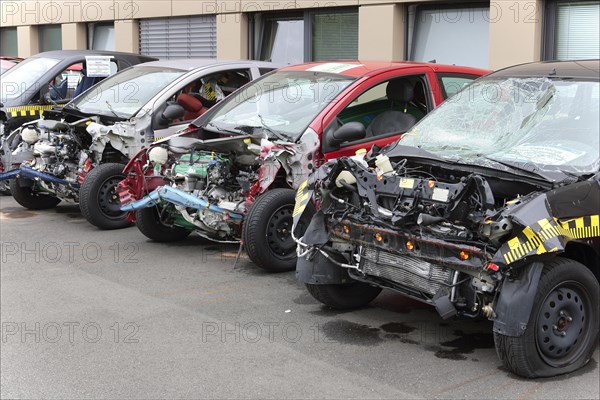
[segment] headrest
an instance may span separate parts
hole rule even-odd
[[[181,93],[177,99],[177,103],[183,107],[186,111],[195,112],[199,111],[204,107],[201,101],[195,97],[191,95],[186,93]]]
[[[389,82],[386,89],[387,98],[390,100],[400,102],[408,102],[414,99],[414,92],[413,85],[406,79],[402,78],[398,78],[390,81]]]

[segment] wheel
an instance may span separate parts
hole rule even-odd
[[[124,165],[116,163],[106,163],[98,166],[90,171],[85,177],[80,189],[80,198],[79,205],[83,216],[93,225],[104,230],[120,229],[132,225],[126,219],[126,213],[120,210],[120,200],[117,191],[117,184],[126,177],[123,173]]]
[[[61,201],[60,199],[48,194],[36,192],[31,187],[25,186],[21,186],[19,183],[19,179],[10,180],[10,190],[15,200],[23,207],[33,210],[41,210],[55,208]]]
[[[308,291],[315,299],[328,306],[333,308],[342,310],[359,308],[368,304],[378,296],[382,290],[380,287],[376,287],[362,282],[353,282],[353,283],[342,285],[335,285],[331,284],[323,285],[306,284]]]
[[[273,189],[257,198],[250,208],[244,222],[242,237],[249,257],[259,267],[270,272],[283,272],[295,269],[297,257],[296,252],[296,244],[291,235],[293,220],[292,215],[295,203],[295,192],[290,189]],[[307,227],[314,210],[311,202],[307,207],[311,207],[313,212],[306,210],[303,217],[298,226],[298,231],[302,232]]]
[[[529,378],[553,376],[571,372],[585,365],[589,360],[597,344],[599,329],[599,314],[600,288],[597,280],[592,272],[582,264],[572,260],[557,257],[545,265],[541,276],[532,311],[525,333],[519,337],[510,337],[494,333],[496,351],[506,367],[515,374]]]
[[[179,241],[184,239],[191,234],[190,230],[180,227],[173,227],[165,225],[159,221],[160,220],[157,207],[150,207],[148,208],[141,209],[136,212],[136,224],[138,228],[145,236],[154,241],[159,242],[170,242]]]

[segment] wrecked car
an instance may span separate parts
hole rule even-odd
[[[44,113],[54,108],[60,108],[92,86],[107,77],[136,64],[156,60],[156,58],[121,52],[86,50],[59,50],[39,53],[20,62],[14,67],[2,74],[0,93],[0,173],[11,170],[13,165],[19,165],[23,160],[31,158],[31,154],[26,155],[22,152],[16,157],[12,157],[12,153],[20,142],[20,135],[15,130],[24,124],[41,118]],[[110,70],[106,71],[95,69],[88,74],[85,67],[86,61],[90,57],[95,60],[106,57],[109,61]],[[0,193],[9,194],[8,182],[0,179]]]
[[[228,242],[241,240],[253,262],[267,271],[283,271],[293,269],[296,261],[295,244],[290,234],[295,188],[327,159],[350,154],[365,146],[390,144],[449,95],[488,71],[463,67],[413,63],[325,62],[285,67],[250,84],[195,121],[187,132],[159,143],[141,152],[125,169],[126,179],[118,185],[122,206],[144,235],[155,241],[171,241],[183,239],[193,231],[211,240]]]
[[[213,60],[178,60],[174,61],[159,61],[136,65],[103,81],[69,103],[59,112],[45,112],[44,118],[24,125],[13,133],[22,141],[10,155],[16,159],[24,160],[20,166],[0,175],[0,179],[11,179],[10,188],[15,200],[25,208],[40,209],[53,207],[63,200],[79,202],[83,216],[92,224],[102,229],[116,229],[129,225],[120,209],[119,199],[116,193],[116,185],[123,177],[122,170],[132,156],[157,139],[170,135],[184,128],[192,121],[235,90],[275,67],[270,63],[245,61],[235,62],[217,62]]]
[[[524,377],[542,377],[572,372],[587,363],[596,347],[599,329],[600,227],[599,61],[532,63],[502,70],[480,79],[438,108],[395,143],[368,156],[366,162],[347,157],[326,164],[298,189],[294,214],[295,224],[314,202],[319,207],[304,234],[294,231],[299,253],[296,275],[314,298],[332,308],[349,309],[366,305],[387,288],[434,306],[442,317],[486,318],[492,321],[496,350],[507,369]]]

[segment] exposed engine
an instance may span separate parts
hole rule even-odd
[[[91,137],[85,130],[85,122],[90,120],[79,121],[73,124],[50,120],[40,120],[22,127],[20,133],[22,141],[12,155],[14,159],[18,159],[20,154],[31,154],[30,159],[24,160],[22,167],[29,168],[40,173],[49,175],[41,179],[35,179],[39,189],[53,194],[59,197],[78,200],[78,186],[82,178],[91,167],[90,152],[83,151],[91,144]],[[26,171],[21,174],[27,176]]]

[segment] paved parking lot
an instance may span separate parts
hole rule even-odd
[[[181,244],[150,244],[135,227],[119,231],[99,231],[82,218],[76,205],[61,205],[55,210],[35,212],[22,209],[11,197],[1,197],[0,202],[1,266],[1,398],[430,398],[511,398],[530,399],[599,398],[598,349],[589,365],[572,375],[551,379],[525,381],[504,371],[495,353],[489,322],[442,321],[434,310],[386,291],[370,307],[356,311],[341,313],[322,308],[295,280],[294,272],[274,275],[259,271],[245,258],[234,268],[237,245],[217,245],[193,236]]]

